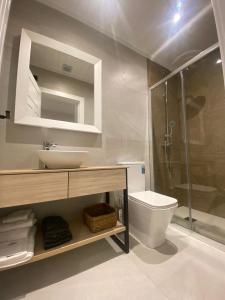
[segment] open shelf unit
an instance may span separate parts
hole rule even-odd
[[[78,221],[70,223],[70,229],[74,238],[69,242],[59,246],[46,250],[44,250],[43,245],[43,240],[42,235],[40,231],[37,232],[35,247],[34,255],[32,259],[27,263],[38,261],[58,254],[77,248],[82,246],[99,240],[124,231],[125,227],[119,222],[117,222],[117,226],[115,227],[94,233],[90,232],[87,226],[85,226],[81,221],[77,222]]]
[[[83,224],[82,220],[76,221],[74,222],[70,222],[69,225],[73,237],[72,240],[62,245],[46,250],[44,249],[43,244],[43,239],[42,235],[41,230],[38,230],[36,235],[35,244],[34,255],[32,259],[24,263],[18,264],[18,265],[1,269],[1,271],[23,265],[42,260],[74,249],[94,242],[113,235],[123,232],[126,228],[118,221],[115,227],[100,231],[96,233],[91,233],[87,226]]]
[[[103,166],[99,167],[94,167],[74,169],[30,170],[10,170],[0,171],[0,209],[32,204],[70,199],[71,200],[83,196],[105,193],[105,201],[110,204],[110,192],[118,190],[123,191],[123,225],[118,221],[116,226],[112,228],[95,233],[90,232],[88,228],[83,222],[81,217],[77,220],[73,221],[69,223],[70,228],[73,237],[71,241],[62,245],[46,250],[44,249],[42,233],[39,229],[36,235],[35,242],[34,255],[32,259],[26,262],[22,262],[16,265],[0,269],[0,271],[41,260],[88,244],[99,240],[111,236],[114,241],[125,253],[129,253],[128,205],[127,172],[127,166]],[[116,235],[123,232],[125,238],[120,240]]]

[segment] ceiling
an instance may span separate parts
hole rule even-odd
[[[94,65],[84,61],[77,58],[58,51],[52,48],[40,45],[41,44],[32,43],[31,52],[30,64],[37,67],[63,75],[69,77],[88,83],[93,84],[94,82]],[[65,67],[69,68],[69,70],[65,72]]]
[[[118,41],[139,53],[157,62],[167,68],[173,70],[200,52],[217,42],[217,36],[214,18],[210,0],[90,0],[37,0],[40,2],[64,13],[92,27]],[[175,24],[173,20],[174,16],[177,11],[177,5],[178,1],[182,4],[180,9],[181,19]]]

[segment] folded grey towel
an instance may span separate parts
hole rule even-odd
[[[70,241],[72,238],[72,234],[69,234],[67,237],[60,240],[50,241],[45,241],[44,246],[44,248],[45,250],[58,246]]]

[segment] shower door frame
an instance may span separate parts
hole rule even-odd
[[[215,43],[215,44],[206,49],[195,56],[187,62],[173,71],[168,75],[149,88],[149,92],[148,94],[149,98],[148,105],[148,129],[149,151],[149,163],[150,183],[150,187],[154,192],[155,186],[154,172],[153,145],[153,129],[152,122],[153,118],[152,113],[152,91],[159,86],[166,83],[169,79],[176,75],[180,74],[181,86],[182,115],[183,129],[184,143],[186,174],[188,186],[187,198],[189,213],[189,229],[193,229],[192,226],[192,184],[190,175],[189,152],[189,146],[188,133],[186,119],[186,115],[185,92],[185,82],[183,74],[183,71],[191,65],[198,61],[209,54],[215,50],[220,48],[219,43]]]

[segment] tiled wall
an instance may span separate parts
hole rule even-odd
[[[7,108],[14,112],[15,91],[19,38],[22,27],[45,35],[78,48],[102,59],[103,65],[103,134],[99,135],[58,130],[50,130],[25,126],[14,125],[13,121],[0,123],[0,168],[29,168],[38,166],[38,159],[34,151],[40,149],[43,141],[47,139],[56,143],[68,149],[84,148],[89,150],[91,155],[88,164],[109,164],[124,160],[144,160],[147,147],[147,63],[145,58],[138,54],[85,25],[71,18],[34,1],[26,0],[14,0],[12,7],[7,34],[2,76],[0,82],[0,112]]]
[[[148,73],[148,86],[150,87],[152,86],[168,75],[170,72],[169,70],[158,64],[148,59],[147,61]]]

